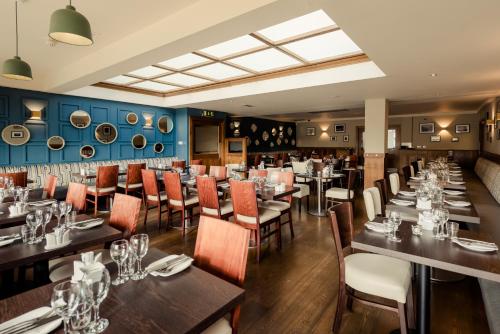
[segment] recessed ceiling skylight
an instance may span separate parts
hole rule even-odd
[[[363,52],[341,29],[336,31],[301,40],[283,45],[284,48],[305,59],[308,61],[317,61],[325,59],[342,57],[352,55]]]
[[[115,84],[122,85],[126,85],[130,83],[134,82],[138,80],[137,78],[130,77],[128,76],[121,75],[105,80],[105,82]]]
[[[216,80],[224,80],[241,76],[248,75],[249,73],[240,69],[220,63],[216,63],[200,67],[187,71],[187,73],[191,73],[210,78]]]
[[[210,47],[200,50],[202,52],[211,56],[218,58],[222,58],[239,53],[245,51],[253,50],[260,47],[264,47],[266,44],[253,37],[249,35],[245,35],[225,42],[220,43]]]
[[[177,89],[179,89],[179,87],[160,83],[151,81],[145,81],[137,83],[130,85],[130,87],[132,87],[139,88],[149,90],[160,92],[164,92],[171,91]]]
[[[249,69],[255,71],[259,72],[263,72],[271,70],[284,68],[301,64],[299,61],[293,58],[282,52],[275,49],[265,49],[267,50],[260,51],[246,55],[242,56],[229,60],[229,62]]]
[[[156,79],[156,80],[168,83],[176,84],[189,87],[190,86],[194,86],[203,84],[210,83],[210,81],[189,75],[184,74],[180,73],[176,73],[167,76]]]
[[[164,61],[158,64],[170,68],[172,68],[178,70],[197,65],[205,63],[210,61],[210,60],[204,57],[202,57],[192,53],[189,53],[184,55]]]
[[[322,9],[314,12],[298,17],[270,27],[257,32],[267,39],[276,42],[282,41],[292,37],[323,29],[329,27],[334,27],[335,23]]]
[[[149,78],[154,77],[159,75],[171,73],[170,71],[153,66],[149,66],[136,70],[128,73],[132,75],[144,78]]]

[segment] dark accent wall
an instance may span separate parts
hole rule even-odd
[[[31,132],[31,139],[26,145],[18,146],[10,146],[0,139],[0,165],[19,165],[41,163],[81,162],[81,161],[149,158],[163,156],[174,156],[176,152],[175,142],[177,127],[175,120],[175,109],[157,107],[113,101],[14,89],[0,87],[0,131],[9,124],[24,124]],[[94,133],[97,125],[104,122],[108,122],[114,125],[118,130],[118,138],[114,143],[107,145],[99,143],[95,138]],[[24,106],[26,100],[40,101],[47,105],[43,113],[42,121],[35,123],[25,123],[32,113]],[[72,126],[69,120],[70,114],[76,110],[84,110],[91,114],[92,122],[88,128],[78,129]],[[170,115],[174,121],[174,130],[168,134],[161,133],[156,126],[158,118],[163,115]],[[55,135],[63,136],[67,145],[60,151],[49,150],[46,144],[47,139]],[[131,138],[136,134],[143,134],[147,140],[147,146],[142,150],[135,150],[131,144]],[[82,159],[79,154],[80,147],[86,144],[95,146],[96,154],[92,159]],[[130,111],[138,115],[139,121],[135,126],[127,123],[125,117]],[[144,122],[143,113],[153,114],[153,128],[143,128]],[[153,151],[153,144],[160,141],[165,147],[163,152],[158,154]]]
[[[296,127],[295,123],[289,122],[281,122],[267,119],[248,117],[231,117],[226,123],[226,137],[248,137],[250,141],[247,145],[247,149],[249,153],[256,152],[267,152],[290,151],[296,149]],[[234,123],[239,121],[240,123],[239,128],[240,132],[239,136],[235,135],[235,130]],[[263,138],[263,134],[265,130],[269,135],[267,142]],[[283,128],[282,138],[279,137],[281,125]],[[274,127],[277,132],[275,136],[273,136],[272,131]],[[291,134],[288,133],[288,128],[292,129]],[[253,123],[257,127],[252,129]],[[256,144],[256,140],[258,140],[258,145]],[[281,143],[277,140],[280,139]]]

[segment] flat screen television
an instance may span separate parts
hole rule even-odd
[[[242,142],[240,141],[230,141],[229,144],[229,153],[240,153],[243,151]]]

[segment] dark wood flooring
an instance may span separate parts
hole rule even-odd
[[[320,218],[308,215],[304,207],[300,216],[295,202],[293,213],[295,237],[292,241],[287,225],[283,230],[283,249],[277,252],[273,238],[259,265],[255,263],[253,250],[250,251],[245,285],[246,298],[241,311],[240,333],[331,333],[332,321],[336,306],[338,283],[338,266],[331,231],[326,218]],[[461,281],[453,283],[432,283],[432,333],[489,333],[477,279],[467,278]],[[399,326],[397,315],[391,312],[354,303],[353,312],[345,311],[343,320],[342,333],[388,333]],[[157,216],[150,214],[147,230],[151,237],[151,247],[156,247],[168,252],[193,254],[196,236],[196,229],[183,238],[179,230],[173,229],[166,231],[164,226],[158,232]],[[366,220],[362,198],[358,193],[355,208],[355,228],[360,229]],[[144,230],[141,222],[140,230]]]

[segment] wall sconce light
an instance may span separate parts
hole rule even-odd
[[[240,121],[234,121],[234,126],[235,128],[239,128],[240,126]]]
[[[25,108],[25,117],[27,118],[26,123],[43,123],[43,113],[47,107],[48,103],[47,101],[39,100],[23,100],[23,104]]]
[[[178,145],[182,145],[180,146],[184,145],[184,142],[183,141],[178,141]]]
[[[144,120],[144,124],[143,128],[152,128],[153,126],[153,114],[146,113],[142,113]]]

